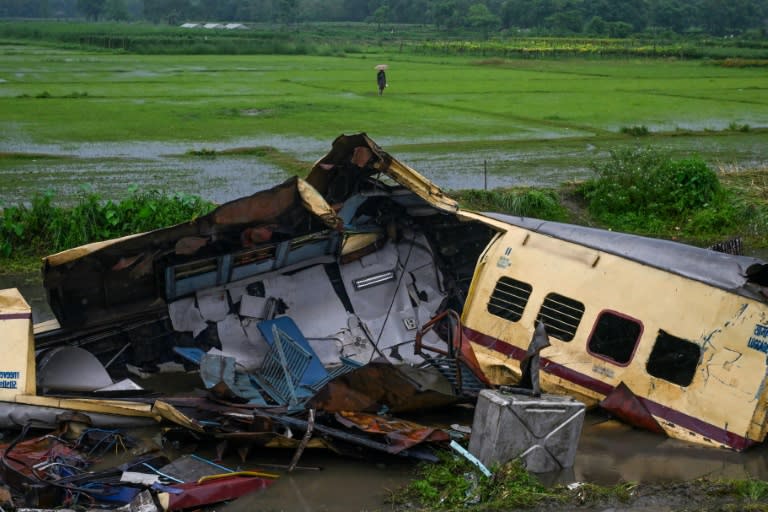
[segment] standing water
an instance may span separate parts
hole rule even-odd
[[[606,416],[598,410],[587,413],[574,467],[556,474],[542,475],[547,482],[568,483],[577,481],[608,485],[624,482],[657,483],[687,481],[703,478],[745,479],[749,478],[768,479],[768,446],[762,445],[742,453],[696,446],[630,427]],[[244,463],[235,454],[226,454],[221,464],[244,469],[262,468],[282,475],[268,490],[247,496],[216,509],[229,512],[268,511],[328,512],[390,510],[389,498],[413,479],[416,464],[409,460],[386,456],[365,459],[339,455],[323,450],[307,450],[303,455],[296,470],[290,474],[284,471],[294,453],[289,450],[264,449],[251,452]],[[39,276],[28,274],[0,275],[0,288],[18,287],[32,307],[35,322],[51,319],[52,315],[46,304]],[[472,409],[465,407],[454,407],[440,414],[446,424],[455,423],[467,426],[472,425]],[[178,379],[189,386],[189,374]]]

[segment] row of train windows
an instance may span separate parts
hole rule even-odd
[[[600,313],[589,337],[587,347],[590,353],[619,365],[625,365],[630,362],[643,331],[643,326],[639,321],[615,312],[605,310]],[[646,365],[646,371],[651,375],[687,387],[692,381],[701,353],[699,345],[660,330]],[[548,335],[569,343],[574,337],[584,313],[584,303],[556,293],[550,293],[545,298],[536,318],[545,324]],[[532,291],[532,285],[507,277],[501,277],[497,282],[487,306],[489,313],[512,322],[518,322],[522,317]]]

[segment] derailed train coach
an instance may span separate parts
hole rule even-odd
[[[543,391],[571,395],[591,406],[600,406],[632,424],[694,443],[742,450],[765,439],[768,323],[764,286],[768,283],[765,262],[671,242],[539,220],[463,210],[434,184],[385,152],[364,134],[337,137],[330,152],[313,166],[306,179],[292,178],[273,188],[224,204],[209,214],[181,225],[68,250],[44,259],[44,284],[57,325],[39,329],[4,371],[18,373],[19,386],[0,394],[8,402],[124,414],[129,402],[112,403],[94,396],[94,391],[131,375],[151,373],[180,358],[198,365],[207,385],[225,380],[236,399],[260,406],[283,406],[290,412],[305,408],[414,410],[474,394],[481,388],[518,383],[521,365],[538,321],[544,325],[551,344],[541,352],[541,383]],[[79,389],[61,375],[73,350],[88,352],[106,371],[101,381]],[[144,403],[129,414],[175,417],[171,411]],[[375,383],[351,376],[375,365]],[[409,394],[399,393],[394,378],[413,385]]]

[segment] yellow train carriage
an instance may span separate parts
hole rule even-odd
[[[513,383],[520,373],[519,365],[539,319],[545,324],[552,345],[542,351],[542,386],[545,391],[575,395],[589,405],[597,405],[621,389],[627,394],[617,412],[630,416],[628,403],[641,409],[669,436],[702,444],[719,445],[741,450],[764,439],[766,432],[766,351],[768,347],[768,311],[762,294],[763,266],[759,260],[722,254],[677,243],[581,227],[506,216],[465,214],[468,218],[488,223],[500,232],[480,258],[463,315],[464,333],[471,341],[485,373],[496,384]]]

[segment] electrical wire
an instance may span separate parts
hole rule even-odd
[[[401,268],[400,275],[398,279],[397,284],[394,289],[390,303],[385,317],[380,329],[379,333],[375,342],[369,338],[373,345],[374,351],[371,355],[368,362],[370,363],[373,359],[375,353],[386,358],[386,357],[381,351],[378,346],[383,335],[385,327],[390,316],[391,316],[391,312],[403,279],[406,274],[405,270],[406,270],[415,242],[415,237],[410,239],[409,249],[404,263],[401,263],[400,258],[400,250],[397,251],[398,257],[398,264]],[[367,337],[368,335],[367,329],[363,329]]]

